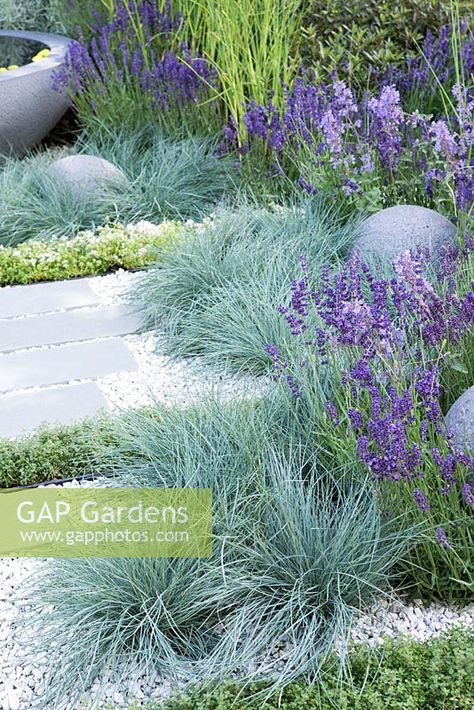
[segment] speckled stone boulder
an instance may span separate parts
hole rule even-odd
[[[99,157],[88,155],[73,155],[54,161],[48,169],[48,174],[59,182],[68,185],[75,196],[86,195],[97,192],[103,185],[126,186],[127,178],[121,170],[110,162]]]
[[[386,260],[392,260],[405,251],[415,249],[419,245],[426,247],[434,254],[444,245],[455,239],[456,230],[453,224],[446,218],[435,211],[427,208],[411,205],[399,205],[379,211],[365,220],[360,226],[357,232],[354,250],[363,258],[377,257]]]
[[[446,423],[448,430],[454,434],[454,441],[457,447],[467,449],[474,456],[474,386],[472,386],[461,395],[451,407],[446,416]]]

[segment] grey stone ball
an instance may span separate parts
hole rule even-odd
[[[467,449],[474,456],[474,386],[472,386],[461,395],[451,407],[447,414],[445,419],[448,430],[454,434],[454,443],[458,449]]]
[[[95,193],[104,185],[125,186],[128,181],[124,173],[112,163],[102,158],[89,155],[73,155],[56,160],[48,167],[48,173],[52,178],[69,187],[74,196],[78,197]]]
[[[456,234],[456,228],[449,220],[435,211],[424,207],[412,205],[400,205],[384,209],[372,215],[363,222],[357,230],[354,251],[360,255],[362,259],[373,257],[391,261],[407,250],[415,250],[417,246],[428,247],[433,255],[444,245],[454,241]]]

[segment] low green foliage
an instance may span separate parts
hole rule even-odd
[[[0,488],[9,488],[39,483],[61,478],[68,478],[97,472],[102,468],[98,458],[104,447],[113,444],[114,438],[109,419],[103,417],[65,426],[53,427],[41,427],[33,433],[16,439],[0,439]]]
[[[341,79],[349,80],[364,89],[373,79],[374,70],[382,71],[393,63],[398,64],[404,62],[407,56],[415,54],[429,31],[435,34],[442,25],[450,23],[452,0],[404,0],[394,3],[389,0],[353,0],[349,4],[343,0],[312,0],[307,3],[303,28],[304,39],[300,44],[302,60],[305,65],[314,69],[319,78],[327,78],[335,69]],[[457,0],[461,16],[472,16],[472,3],[468,0]]]
[[[156,260],[158,249],[165,250],[181,234],[182,226],[177,222],[164,222],[158,225],[143,222],[126,227],[119,224],[101,228],[96,232],[84,232],[71,239],[65,238],[50,242],[29,240],[15,247],[0,247],[0,286],[59,280],[104,274],[118,268],[129,269],[137,269],[145,267]]]
[[[343,683],[334,670],[329,668],[326,676],[317,685],[292,684],[263,701],[256,693],[262,691],[262,685],[244,686],[233,683],[210,689],[203,688],[184,696],[173,699],[162,705],[150,705],[148,710],[234,710],[340,710],[428,710],[471,710],[474,703],[474,634],[468,630],[458,630],[421,644],[413,640],[386,641],[381,648],[372,653],[362,646],[354,650],[347,668],[347,678]]]

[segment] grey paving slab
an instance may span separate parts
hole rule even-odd
[[[66,281],[0,288],[0,318],[5,318],[42,313],[63,309],[70,309],[84,306],[99,305],[99,299],[89,285],[87,279],[79,279]]]
[[[77,310],[38,315],[31,317],[0,320],[0,352],[7,352],[37,346],[67,343],[103,337],[123,335],[136,332],[141,324],[140,316],[123,305]]]
[[[112,338],[105,340],[70,344],[39,350],[35,349],[0,355],[0,392],[39,386],[67,383],[75,379],[95,379],[116,372],[137,370],[138,366],[133,356],[123,341],[117,338]]]
[[[14,437],[31,432],[43,423],[54,424],[68,424],[96,414],[99,410],[107,408],[107,402],[98,386],[92,382],[62,387],[52,387],[37,391],[11,395],[0,396],[0,437]]]

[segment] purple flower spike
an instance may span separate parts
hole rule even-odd
[[[427,498],[418,488],[413,491],[414,498],[419,509],[423,513],[427,512],[431,509]]]
[[[325,406],[327,412],[329,416],[332,420],[335,423],[339,421],[337,410],[335,406],[332,402],[328,401]]]
[[[469,483],[465,483],[462,487],[462,492],[463,498],[465,502],[468,506],[474,506],[474,490],[473,486]]]
[[[449,549],[453,549],[452,543],[448,539],[445,529],[441,526],[436,527],[436,538],[439,545],[445,548]]]

